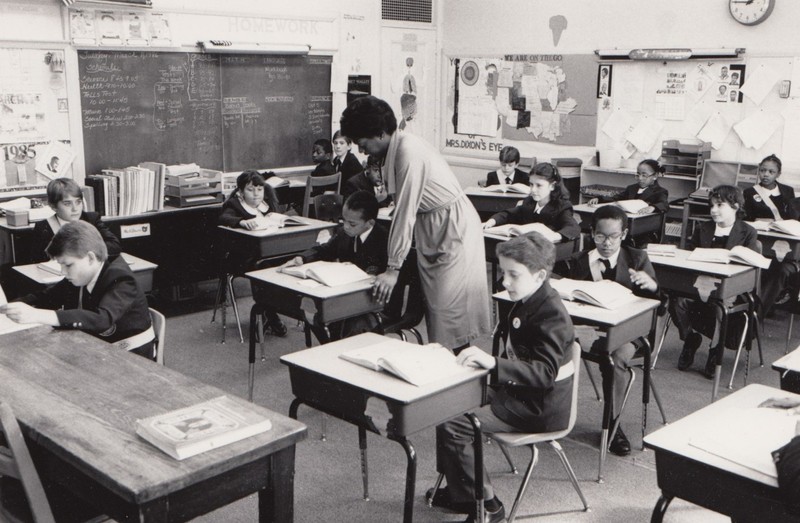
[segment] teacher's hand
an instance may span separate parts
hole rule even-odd
[[[387,303],[398,280],[399,272],[393,269],[387,269],[387,271],[377,276],[373,286],[373,296],[379,303]]]

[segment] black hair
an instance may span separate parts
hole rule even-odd
[[[711,190],[709,194],[709,201],[713,203],[714,200],[728,204],[735,209],[739,210],[743,209],[744,203],[744,199],[742,191],[737,187],[729,185],[719,185]]]
[[[385,133],[392,135],[397,129],[397,121],[393,110],[387,102],[374,96],[369,95],[355,99],[343,112],[340,120],[341,132],[357,143],[360,139],[378,137]]]
[[[569,198],[569,193],[564,184],[557,167],[550,163],[543,162],[535,165],[531,170],[529,176],[538,176],[543,178],[549,182],[554,184],[551,200],[563,199],[568,200]]]
[[[657,160],[651,159],[645,159],[638,163],[637,168],[643,164],[651,168],[656,175],[663,174],[664,172],[664,167],[661,166]]]
[[[374,193],[368,191],[360,190],[351,194],[344,203],[344,206],[353,211],[360,212],[363,220],[365,221],[372,220],[376,220],[378,215],[379,204]]]
[[[510,146],[506,146],[501,149],[499,156],[499,161],[502,163],[520,163],[520,155],[519,150],[514,147]]]
[[[623,232],[627,226],[627,215],[622,209],[614,205],[605,205],[595,210],[592,216],[591,226],[592,231],[596,230],[598,224],[600,220],[607,219],[617,220],[621,223]]]
[[[764,163],[768,161],[775,162],[778,167],[778,173],[782,173],[782,162],[776,155],[772,154],[768,156],[764,158],[763,158],[759,164],[759,167]]]
[[[527,267],[531,274],[544,268],[549,276],[555,262],[555,248],[552,242],[536,231],[512,238],[505,242],[498,243],[496,247],[496,255],[508,258]]]
[[[248,184],[255,186],[264,186],[264,200],[268,205],[271,211],[277,210],[279,203],[276,192],[271,185],[265,183],[265,179],[276,175],[273,171],[268,171],[263,175],[259,172],[255,170],[244,170],[237,178],[237,189],[231,195],[231,197],[243,191]]]
[[[319,139],[315,141],[313,145],[322,147],[325,153],[329,154],[333,154],[332,144],[330,140],[324,139]]]

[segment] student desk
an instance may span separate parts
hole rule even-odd
[[[486,403],[486,382],[487,370],[479,369],[423,386],[414,386],[390,374],[378,372],[341,359],[338,355],[346,351],[380,343],[385,337],[372,333],[366,333],[325,345],[282,356],[280,361],[289,367],[292,390],[295,397],[290,409],[290,417],[296,418],[298,407],[303,404],[358,426],[362,453],[365,496],[368,497],[366,470],[366,430],[382,435],[401,444],[407,455],[407,474],[404,507],[404,522],[412,522],[416,469],[416,453],[409,437],[415,433],[471,411]],[[479,422],[471,416],[476,435],[474,441],[476,453],[476,495],[482,497],[482,441]],[[385,428],[376,424],[367,412],[367,401],[372,398],[383,400],[388,410],[389,421]]]
[[[772,369],[778,372],[780,376],[780,385],[781,389],[790,392],[800,394],[800,347],[799,347],[772,363]]]
[[[144,293],[151,293],[153,285],[153,274],[157,265],[127,253],[120,254],[130,267],[139,286]],[[63,276],[57,275],[40,268],[35,263],[26,265],[14,266],[14,270],[20,273],[39,285],[51,285],[62,280]]]
[[[483,221],[487,220],[492,215],[501,211],[514,207],[529,195],[511,192],[507,193],[492,192],[486,191],[480,187],[468,187],[463,190],[472,203]]]
[[[331,234],[337,224],[329,222],[303,217],[307,225],[290,225],[285,227],[251,231],[240,228],[234,228],[223,226],[218,226],[230,249],[239,252],[253,253],[257,258],[264,258],[280,256],[301,252],[320,242],[321,238]],[[326,235],[323,231],[328,231]]]
[[[800,261],[800,237],[790,235],[774,231],[762,231],[758,230],[758,238],[762,245],[762,254],[767,257],[774,259],[780,262],[787,260],[791,260]]]
[[[722,316],[716,358],[716,367],[712,390],[712,402],[717,398],[728,323],[728,312],[724,302],[744,293],[750,302],[750,307],[754,306],[750,293],[755,289],[757,280],[755,267],[742,265],[689,261],[690,250],[677,249],[675,257],[659,256],[651,256],[650,259],[656,272],[660,288],[674,295],[710,302],[717,307]]]
[[[82,332],[38,327],[0,337],[0,397],[15,410],[37,469],[47,488],[65,489],[117,521],[166,522],[186,521],[253,493],[259,492],[259,521],[293,521],[293,485],[295,445],[306,437],[305,425],[257,405],[249,405],[272,420],[272,430],[179,462],[135,435],[135,420],[191,405],[225,394],[222,390],[116,348]]]
[[[492,272],[492,292],[498,291],[498,271],[497,267],[498,263],[498,259],[496,255],[496,248],[497,244],[508,241],[510,237],[483,232],[484,240],[486,261],[491,264]],[[580,238],[576,238],[571,240],[564,240],[554,244],[556,253],[556,261],[561,261],[567,259],[574,253],[578,251],[580,244]]]
[[[652,433],[645,438],[645,446],[655,451],[658,484],[662,493],[653,510],[651,523],[660,523],[671,501],[676,497],[725,515],[736,521],[768,521],[772,523],[799,522],[800,518],[787,513],[778,490],[776,478],[690,445],[690,440],[707,426],[710,420],[722,418],[732,409],[744,409],[756,407],[763,401],[772,397],[785,397],[788,393],[758,384],[752,384],[730,395]]]
[[[657,317],[656,313],[660,302],[656,300],[638,297],[628,305],[612,310],[599,307],[584,303],[564,300],[562,301],[574,324],[594,327],[599,333],[599,337],[604,340],[602,347],[605,351],[601,353],[593,353],[586,350],[582,350],[582,358],[593,362],[612,370],[614,365],[608,350],[613,350],[624,344],[642,338],[649,339],[656,326]],[[607,452],[613,407],[614,373],[610,372],[611,379],[604,383],[604,406],[598,475],[598,482],[602,482],[603,474],[603,467]],[[507,318],[513,304],[506,291],[493,294],[493,299],[498,303],[500,318],[493,340],[493,356],[498,357],[500,340],[505,339],[508,333]],[[649,350],[644,350],[642,397],[642,437],[645,438],[650,387],[651,355]]]
[[[705,221],[710,220],[710,204],[708,199],[696,199],[688,197],[683,200],[682,219],[682,233],[679,242],[679,248],[683,250],[686,246],[687,238],[691,236],[688,226],[690,219],[699,219]]]
[[[384,305],[373,300],[373,278],[330,288],[313,280],[306,280],[279,272],[279,268],[275,267],[245,273],[248,278],[266,287],[265,292],[270,298],[268,305],[271,311],[306,322],[306,345],[311,346],[309,329],[315,326],[314,332],[321,336],[320,343],[324,344],[331,341],[327,326],[333,322],[382,310]],[[256,341],[259,336],[260,316],[264,306],[257,303],[252,306],[250,318],[248,398],[252,401],[254,381],[255,347]]]
[[[634,237],[656,231],[660,233],[664,217],[663,213],[640,214],[626,213],[627,217],[627,221],[628,237]],[[579,215],[581,231],[588,234],[591,230],[592,215],[601,206],[597,205],[580,204],[573,207],[574,212]]]

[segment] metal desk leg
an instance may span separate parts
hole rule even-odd
[[[413,506],[415,489],[416,471],[416,453],[414,448],[410,441],[406,437],[397,440],[403,447],[406,452],[407,458],[406,486],[404,502],[404,512],[403,519],[404,523],[412,523],[413,519]]]
[[[615,380],[614,373],[614,364],[610,354],[599,364],[602,366],[607,366],[606,374],[611,377],[603,380],[604,408],[602,426],[597,483],[603,483],[603,469],[608,450],[609,439],[613,438],[614,434],[610,432],[611,421],[614,411],[614,384]]]
[[[359,441],[359,445],[361,456],[362,482],[363,482],[363,498],[365,501],[369,501],[369,489],[368,485],[369,481],[368,474],[368,464],[367,441],[367,437],[366,430],[360,426],[358,427]]]
[[[651,523],[661,523],[668,507],[673,498],[674,497],[667,494],[662,491],[662,493],[654,508],[651,518]]]
[[[716,304],[722,315],[719,337],[716,349],[715,360],[715,370],[712,389],[712,402],[717,401],[719,385],[721,378],[721,371],[727,331],[728,325],[728,312],[723,302],[718,301]]]
[[[475,486],[476,522],[485,523],[484,497],[483,464],[483,451],[482,449],[483,441],[480,421],[475,415],[471,413],[464,414],[469,420],[473,428],[474,435],[473,440],[474,453],[475,457],[474,464]]]

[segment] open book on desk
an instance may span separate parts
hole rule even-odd
[[[172,457],[179,460],[253,436],[271,429],[271,421],[250,407],[234,401],[226,396],[220,397],[198,404],[136,421],[136,434]]]
[[[646,201],[638,199],[630,199],[626,200],[619,200],[612,203],[615,205],[623,209],[626,213],[636,214],[650,205]]]
[[[312,279],[327,286],[332,287],[356,282],[371,278],[371,276],[354,264],[347,262],[337,262],[317,261],[301,265],[281,268],[281,272],[286,274],[305,279]]]
[[[41,325],[37,323],[30,323],[24,324],[18,323],[12,320],[4,313],[0,313],[0,335],[6,334],[35,327]],[[0,286],[0,306],[6,305],[8,302],[4,290]]]
[[[485,192],[500,193],[514,193],[519,194],[526,195],[530,194],[530,186],[520,183],[516,183],[508,185],[493,185],[481,188],[481,190]]]
[[[648,256],[656,256],[671,257],[675,257],[677,253],[677,246],[673,244],[662,244],[648,243],[646,250]]]
[[[485,229],[484,230],[485,233],[508,237],[520,236],[532,232],[536,232],[541,234],[547,239],[555,243],[561,241],[561,235],[550,229],[545,225],[541,223],[536,222],[522,225],[512,224],[506,224]]]
[[[612,280],[589,281],[564,278],[550,278],[550,286],[558,292],[562,299],[573,301],[580,301],[608,309],[616,309],[638,299],[630,289]]]
[[[388,338],[379,343],[341,353],[339,357],[345,360],[379,372],[384,371],[392,374],[416,386],[421,386],[459,374],[465,374],[474,371],[474,367],[462,366],[456,362],[456,356],[446,348],[434,343],[422,346],[398,340]]]
[[[45,262],[41,262],[36,265],[38,269],[59,276],[63,276],[61,270],[61,266],[54,258]]]
[[[794,236],[800,237],[800,221],[796,220],[778,220],[774,221],[764,221],[746,222],[759,231],[772,231]]]
[[[722,248],[697,248],[688,255],[688,260],[695,261],[727,264],[732,263],[748,265],[765,269],[769,268],[771,261],[770,259],[742,245],[731,248],[730,250]]]

